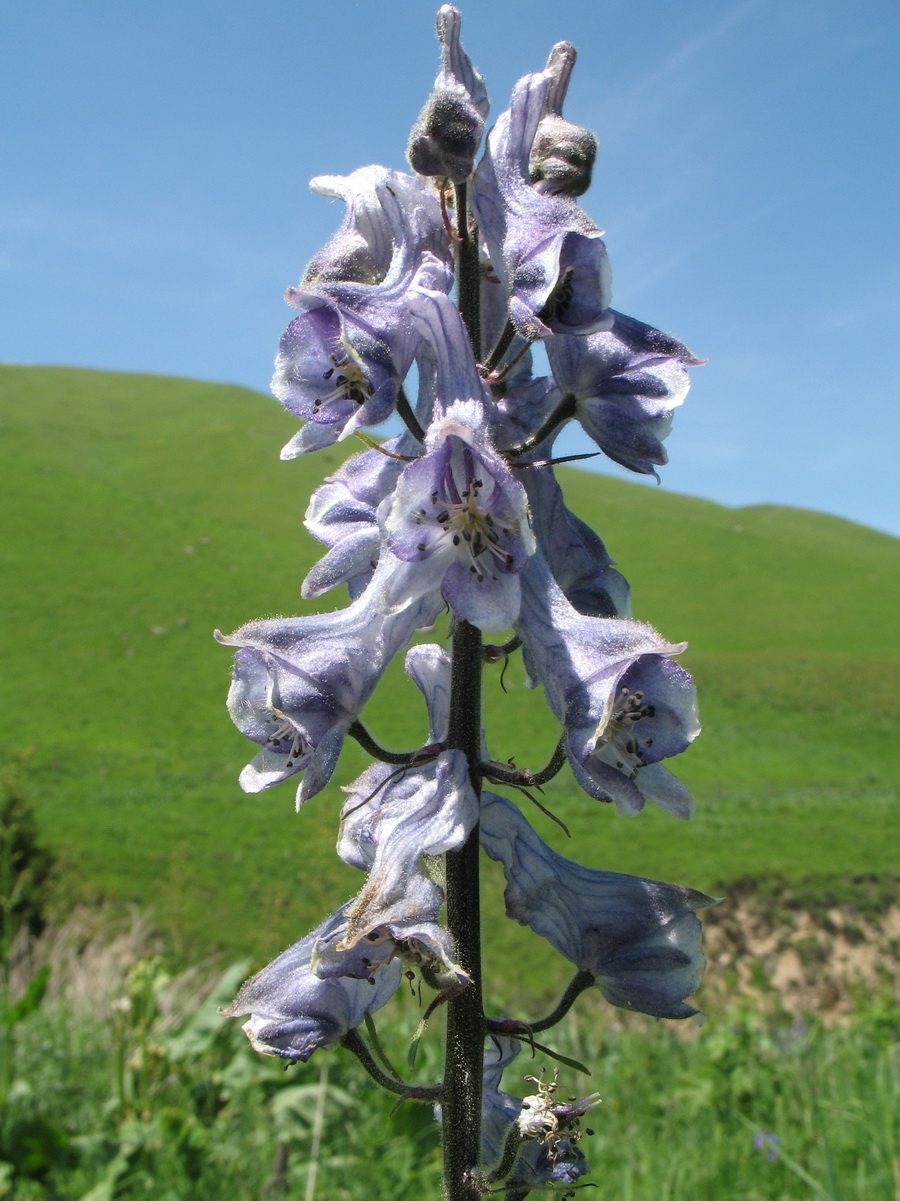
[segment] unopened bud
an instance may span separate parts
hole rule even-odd
[[[543,193],[579,197],[589,188],[597,149],[597,138],[588,129],[573,124],[562,117],[562,108],[577,53],[571,43],[559,42],[552,48],[545,69],[552,82],[546,98],[544,112],[538,128],[529,158],[529,172],[532,183]]]
[[[441,69],[436,79],[433,91],[411,132],[407,153],[413,170],[422,175],[448,178],[455,183],[463,183],[472,172],[488,109],[488,100],[482,76],[474,67],[460,44],[460,13],[451,5],[443,5],[437,14],[437,33],[441,48]]]
[[[593,167],[597,152],[597,140],[594,134],[586,128],[577,126],[556,115],[549,115],[541,119],[529,159],[529,171],[531,180],[541,192],[579,197],[590,187]]]
[[[411,132],[407,153],[410,164],[416,173],[427,176],[447,177],[454,183],[464,182],[471,173],[483,130],[483,121],[470,102],[460,94],[448,91],[435,91],[429,99]]]

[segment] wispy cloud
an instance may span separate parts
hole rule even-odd
[[[697,86],[697,73],[688,69],[698,62],[708,57],[712,49],[728,39],[734,31],[762,9],[767,0],[742,0],[710,25],[697,31],[671,50],[662,60],[624,86],[618,84],[614,100],[614,114],[608,114],[603,122],[604,127],[614,131],[615,140],[632,139],[635,126],[645,130],[652,115],[670,106]],[[711,113],[695,114],[700,119],[710,120]]]

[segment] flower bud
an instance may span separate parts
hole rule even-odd
[[[562,117],[562,106],[576,57],[576,49],[567,42],[559,42],[551,50],[544,73],[551,77],[552,83],[545,102],[545,111],[539,124],[529,158],[530,181],[543,193],[579,197],[589,188],[597,149],[597,138],[588,129],[573,124]]]
[[[586,192],[590,185],[597,151],[597,140],[594,134],[586,128],[577,126],[556,115],[548,115],[541,120],[529,160],[529,172],[532,183],[545,194],[560,194],[577,197]]]
[[[483,130],[483,121],[472,105],[464,97],[448,92],[435,91],[429,99],[411,133],[407,151],[408,159],[415,173],[427,176],[446,177],[455,183],[463,182],[471,173]]]
[[[449,178],[455,184],[464,182],[471,174],[488,110],[488,101],[483,79],[462,49],[459,39],[461,19],[458,10],[450,5],[443,5],[437,15],[437,33],[441,46],[441,69],[435,81],[434,89],[411,132],[407,152],[412,169],[420,175]]]

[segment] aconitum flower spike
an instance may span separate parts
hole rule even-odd
[[[699,732],[695,689],[688,673],[668,657],[685,649],[685,644],[669,644],[650,626],[632,621],[585,616],[573,608],[552,577],[539,551],[522,574],[522,604],[515,628],[523,640],[525,663],[532,680],[543,685],[551,709],[563,725],[568,761],[579,784],[596,799],[615,802],[623,813],[638,813],[647,797],[680,818],[689,817],[693,808],[690,794],[660,762],[683,751]]]
[[[394,995],[402,977],[402,966],[399,958],[378,963],[360,978],[344,976],[321,979],[311,970],[311,959],[317,942],[328,938],[345,923],[346,906],[342,906],[317,928],[244,983],[233,1002],[219,1011],[226,1017],[250,1016],[243,1028],[255,1050],[289,1060],[306,1062],[317,1049],[332,1047],[351,1030],[362,1023],[366,1014],[377,1011]]]
[[[412,169],[421,175],[445,178],[454,183],[463,183],[472,172],[489,105],[483,78],[474,67],[460,44],[461,15],[452,5],[443,5],[437,14],[437,33],[441,48],[441,69],[435,82],[434,89],[411,132],[407,152]]]
[[[693,911],[715,903],[715,899],[688,888],[585,867],[561,857],[539,837],[515,805],[488,792],[482,799],[480,842],[488,855],[502,864],[507,882],[505,896],[507,915],[547,939],[580,970],[593,975],[603,995],[612,1004],[658,1017],[685,1018],[698,1012],[684,1000],[699,987],[705,961],[700,946],[701,926]]]
[[[688,367],[703,363],[679,341],[649,326],[611,310],[614,317],[612,329],[582,337],[558,337],[547,341],[547,354],[561,395],[573,401],[573,415],[609,458],[636,472],[656,475],[655,468],[668,462],[662,442],[670,430],[673,410],[683,402],[689,388]]]
[[[575,197],[582,195],[590,186],[593,166],[597,151],[597,139],[590,130],[573,124],[562,117],[562,107],[577,54],[575,49],[569,42],[559,42],[552,49],[544,70],[552,81],[531,150],[529,161],[530,179],[538,191],[548,195],[559,194]]]
[[[422,596],[408,606],[387,612],[380,597],[390,566],[375,574],[368,590],[345,610],[307,617],[277,618],[249,623],[227,637],[216,631],[218,641],[238,648],[227,706],[237,727],[262,748],[240,775],[243,790],[257,793],[299,773],[304,773],[297,794],[298,807],[324,787],[332,775],[348,727],[358,716],[391,658],[408,643],[417,628],[431,624],[443,604],[438,593]]]
[[[474,176],[472,204],[494,268],[506,288],[510,317],[517,331],[524,339],[547,338],[551,333],[584,334],[609,327],[612,319],[607,312],[611,294],[611,275],[602,234],[570,196],[541,194],[531,182],[529,158],[545,103],[554,82],[545,72],[521,78],[514,90],[509,110],[501,115],[488,138],[488,146]]]

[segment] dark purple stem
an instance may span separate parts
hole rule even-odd
[[[479,882],[479,826],[475,826],[461,850],[446,854],[447,924],[459,962],[471,978],[471,984],[448,1001],[442,1107],[445,1201],[474,1201],[481,1196],[474,1175],[479,1160],[485,1026],[482,995]],[[481,796],[481,681],[484,652],[480,630],[464,621],[456,621],[453,635],[450,713],[447,746],[466,753],[473,789]],[[456,187],[458,248],[457,283],[460,312],[470,337],[476,362],[480,355],[480,282],[477,241],[470,231],[466,184]]]

